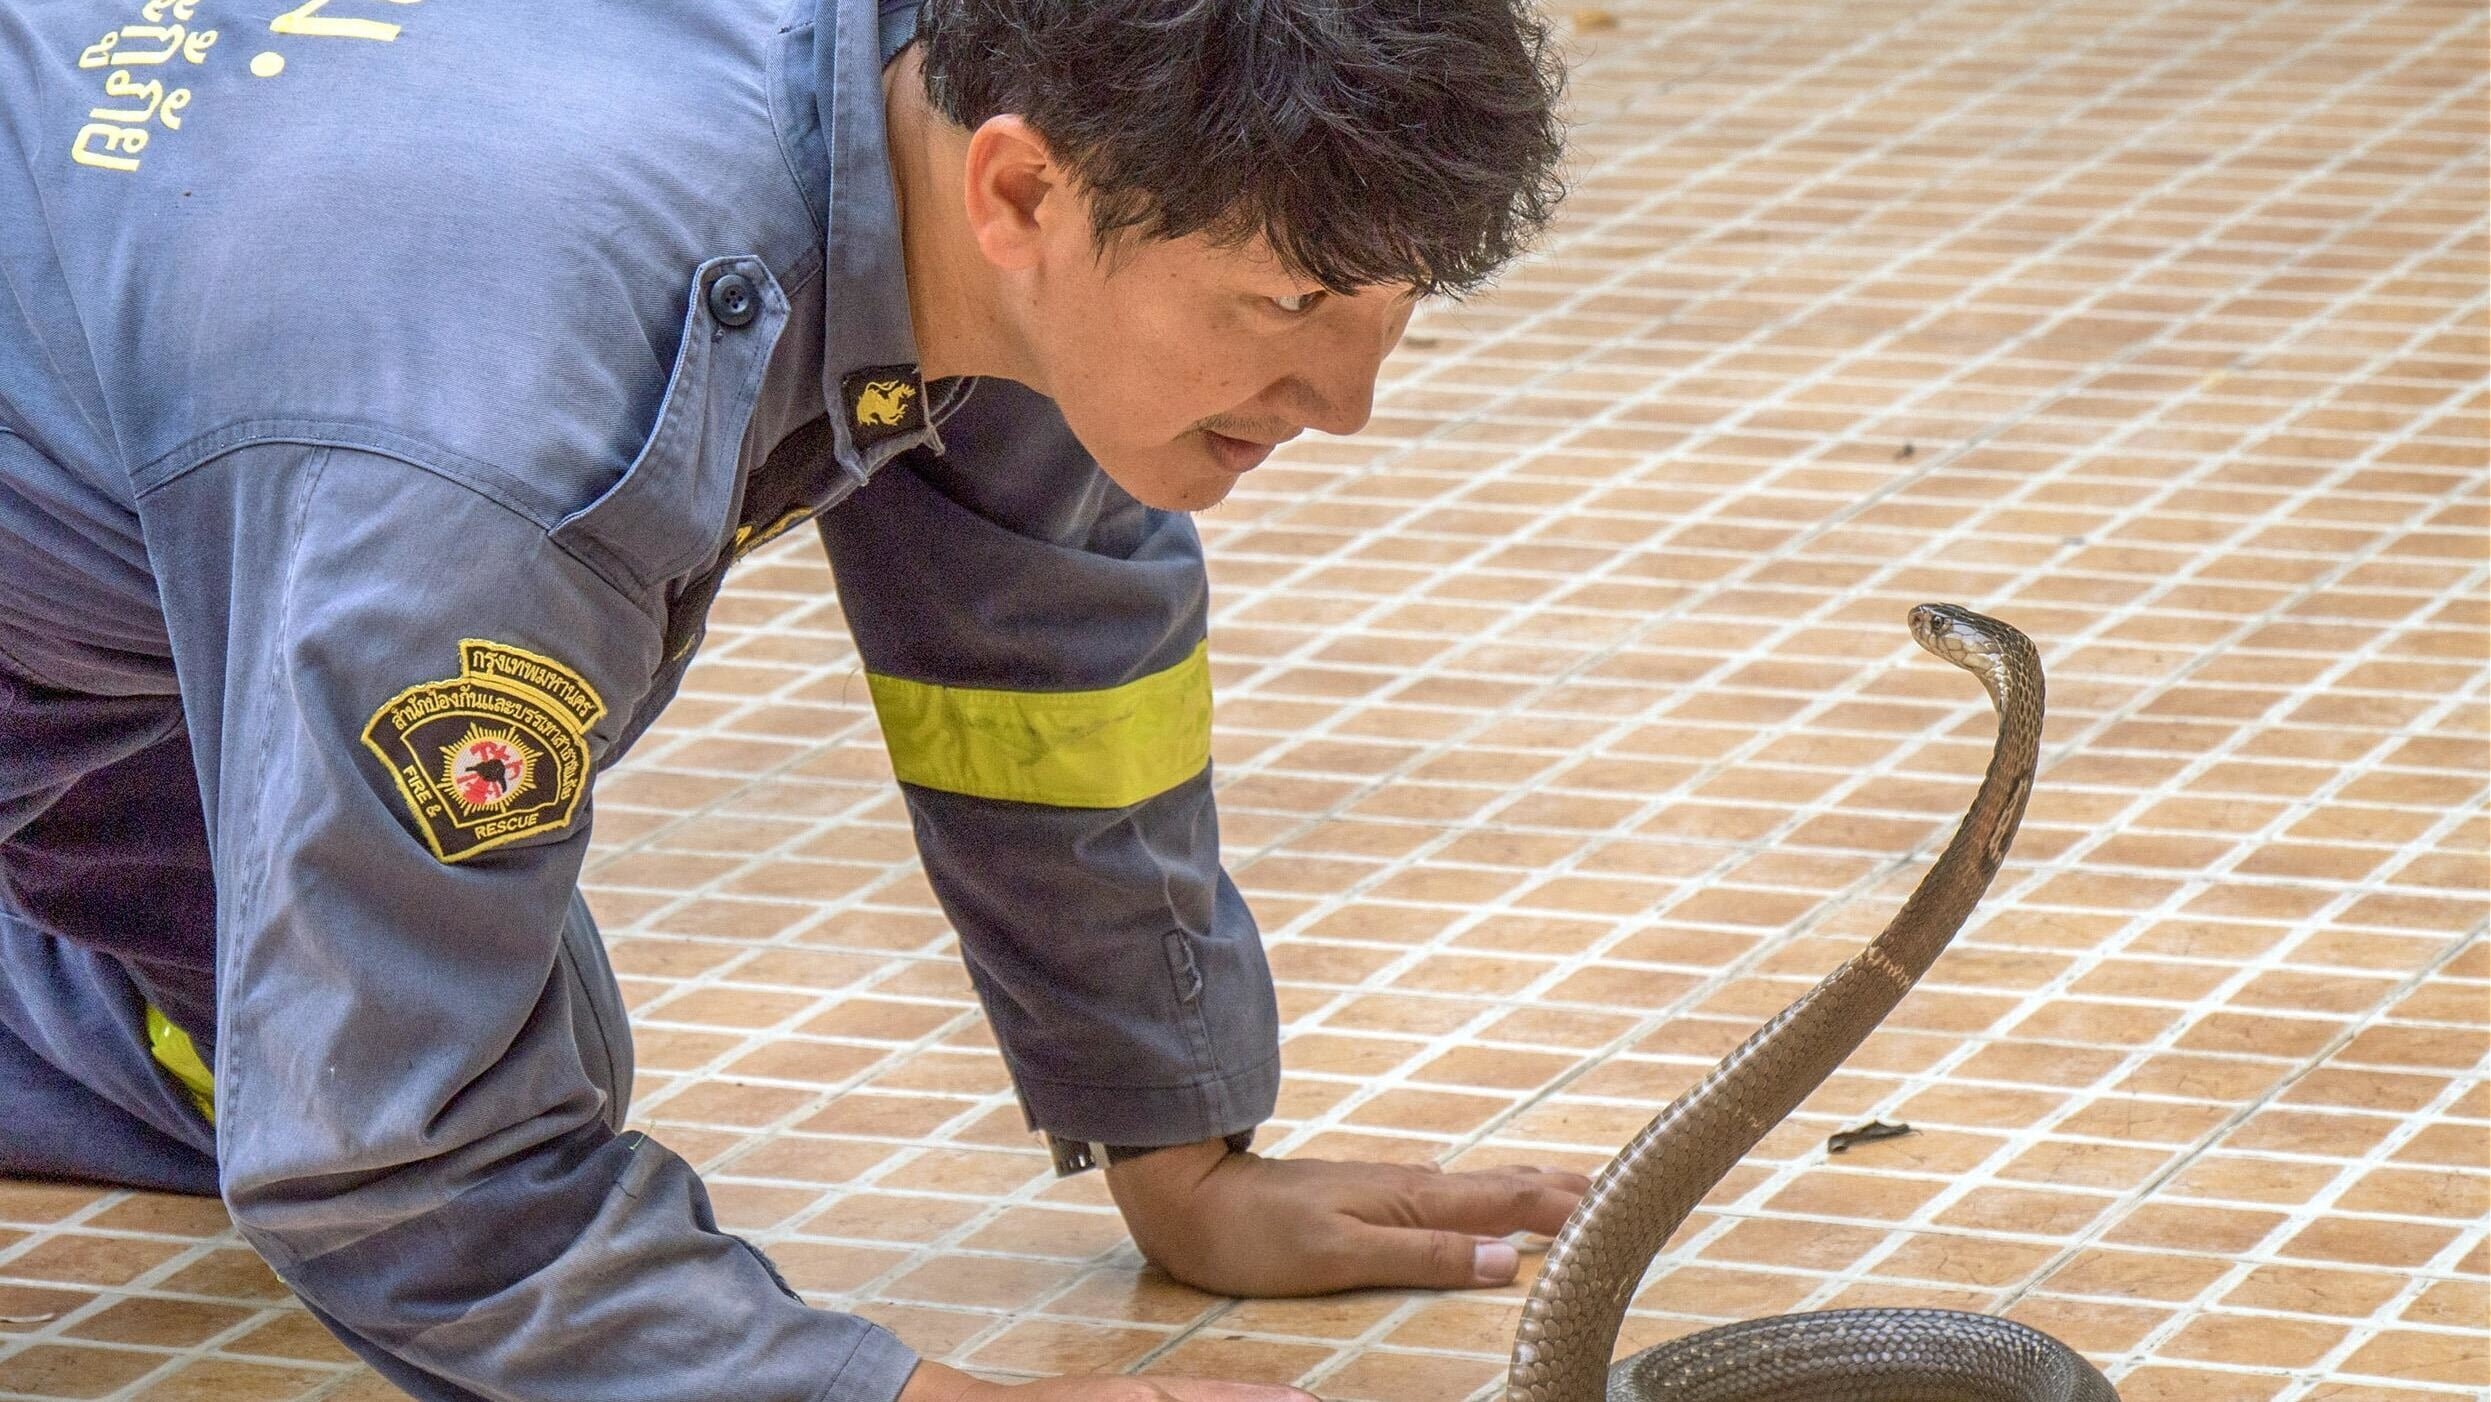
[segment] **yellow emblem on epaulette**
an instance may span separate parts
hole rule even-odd
[[[563,829],[573,820],[592,771],[587,732],[606,711],[601,697],[576,671],[550,658],[490,640],[463,639],[458,676],[407,688],[378,709],[363,731],[363,743],[387,765],[425,843],[439,860],[452,864],[536,834]]]
[[[901,425],[907,418],[909,406],[918,391],[916,385],[902,380],[886,379],[871,381],[864,385],[856,401],[855,416],[857,425],[868,427],[893,427]]]
[[[885,441],[926,430],[924,387],[915,364],[868,366],[849,372],[841,378],[841,394],[849,419],[849,438],[855,448],[862,450]]]
[[[730,548],[731,558],[737,561],[771,543],[794,527],[812,518],[816,513],[809,506],[790,509],[764,528],[748,523],[740,524],[735,531]]]

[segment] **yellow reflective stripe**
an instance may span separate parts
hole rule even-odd
[[[211,1123],[215,1122],[214,1074],[203,1062],[189,1034],[150,1004],[146,1010],[146,1028],[153,1058],[184,1088],[202,1115]]]
[[[1098,691],[1039,692],[954,688],[869,673],[869,685],[897,776],[909,784],[971,796],[1075,808],[1120,808],[1151,798],[1199,774],[1210,760],[1212,698],[1207,643],[1173,667],[1123,685]]]

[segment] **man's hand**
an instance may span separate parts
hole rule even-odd
[[[1256,1297],[1304,1296],[1367,1287],[1471,1288],[1507,1284],[1518,1274],[1519,1254],[1503,1237],[1513,1232],[1557,1233],[1590,1184],[1581,1174],[1525,1168],[1450,1174],[1428,1167],[1314,1160],[1278,1160],[1229,1151],[1221,1140],[1208,1140],[1126,1160],[1107,1169],[1108,1186],[1143,1255],[1179,1280],[1210,1293]]]
[[[903,1389],[896,1402],[1319,1402],[1312,1395],[1291,1387],[1172,1378],[1148,1378],[1105,1375],[1049,1379],[1016,1386],[987,1383],[943,1365],[921,1361]]]

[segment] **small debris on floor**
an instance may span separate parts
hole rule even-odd
[[[1916,444],[1907,441],[1895,455],[1895,461],[1909,461],[1916,455]]]
[[[1912,1126],[1905,1124],[1893,1124],[1877,1121],[1863,1126],[1838,1132],[1828,1137],[1827,1148],[1829,1153],[1839,1154],[1858,1144],[1905,1136],[1918,1132]]]

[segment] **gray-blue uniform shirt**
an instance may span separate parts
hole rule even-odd
[[[834,0],[715,0],[659,7],[452,0],[311,0],[272,19],[213,0],[37,0],[0,11],[0,837],[26,845],[89,716],[161,713],[193,759],[208,919],[81,924],[29,895],[0,910],[0,1015],[30,1044],[149,1034],[52,1006],[51,981],[73,953],[111,971],[213,1070],[196,1127],[240,1228],[306,1302],[389,1377],[422,1398],[868,1402],[896,1394],[914,1355],[868,1323],[802,1307],[752,1248],[715,1228],[695,1174],[658,1143],[620,1132],[629,1041],[576,893],[594,786],[675,691],[720,580],[736,556],[817,514],[921,847],[1034,1126],[1071,1140],[1171,1144],[1247,1130],[1270,1113],[1277,1081],[1273,995],[1251,918],[1216,860],[1201,552],[1186,518],[1143,508],[1104,479],[1045,399],[1006,383],[925,385],[918,377],[882,123],[881,66],[913,30],[913,5]]]

